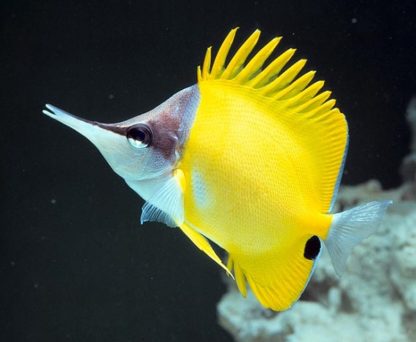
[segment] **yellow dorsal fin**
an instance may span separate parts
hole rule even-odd
[[[247,97],[253,96],[253,100],[257,102],[262,99],[263,104],[279,121],[284,122],[307,150],[310,157],[310,172],[311,182],[316,186],[316,195],[319,202],[319,209],[325,213],[331,210],[338,186],[343,167],[344,156],[346,152],[348,139],[348,127],[344,116],[335,105],[335,100],[329,98],[331,94],[328,90],[319,93],[324,85],[324,81],[316,81],[311,84],[316,71],[310,71],[300,76],[299,75],[306,63],[306,59],[300,59],[290,66],[286,67],[296,50],[290,48],[275,58],[267,65],[266,62],[280,41],[280,37],[273,39],[261,49],[250,60],[248,57],[255,47],[260,37],[260,30],[255,30],[232,57],[227,57],[236,34],[237,27],[228,34],[217,53],[215,58],[211,64],[211,46],[207,50],[202,68],[198,66],[198,83],[220,82],[225,88],[229,85],[233,87],[233,91],[238,91],[240,85],[242,94]]]

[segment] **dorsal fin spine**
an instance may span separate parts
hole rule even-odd
[[[300,93],[288,101],[288,106],[297,107],[297,106],[301,106],[310,100],[313,99],[323,86],[324,85],[324,81],[318,81],[316,82],[315,82]]]
[[[222,75],[222,79],[230,79],[234,78],[239,71],[241,67],[245,62],[247,58],[250,53],[254,48],[258,41],[260,34],[260,30],[255,30],[251,35],[242,45],[235,54],[229,63]]]
[[[303,103],[299,105],[295,106],[297,111],[302,112],[307,112],[319,106],[323,103],[330,97],[331,93],[330,91],[326,91],[314,97],[309,97],[306,99],[308,100]],[[300,101],[296,99],[294,99],[293,103],[298,104]]]
[[[197,68],[197,78],[198,82],[201,82],[203,80],[201,68],[199,65]]]
[[[259,71],[267,59],[274,50],[279,43],[282,37],[276,37],[267,44],[255,55],[238,75],[233,79],[238,82],[241,83],[248,81],[255,73]]]
[[[274,95],[273,98],[276,100],[287,100],[301,92],[311,81],[315,75],[315,71],[310,71],[300,77],[288,86],[284,88]]]
[[[224,65],[229,51],[235,36],[236,32],[238,28],[233,28],[229,33],[222,44],[219,50],[218,51],[211,70],[211,77],[214,78],[219,78],[223,72],[224,70]]]
[[[289,61],[296,51],[296,49],[288,49],[283,53],[271,62],[263,71],[253,78],[249,85],[254,88],[258,88],[262,87],[281,71],[281,70],[287,63]]]
[[[207,49],[202,67],[202,78],[204,79],[208,79],[209,77],[210,68],[211,60],[211,52],[212,48],[211,46],[207,48]]]
[[[313,115],[323,114],[323,113],[327,112],[327,115],[329,115],[329,111],[334,107],[336,102],[335,99],[330,99],[314,110],[312,111]]]
[[[279,90],[285,87],[293,81],[293,80],[299,73],[306,64],[306,59],[301,59],[294,64],[286,70],[274,80],[266,86],[261,89],[262,93],[263,93],[267,96],[271,96]]]

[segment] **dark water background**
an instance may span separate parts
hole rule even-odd
[[[262,43],[276,35],[285,36],[280,48],[298,47],[297,57],[308,57],[310,68],[317,68],[318,76],[326,80],[350,124],[351,142],[343,183],[354,184],[373,178],[380,179],[385,187],[395,187],[401,182],[397,170],[401,160],[408,152],[409,134],[403,115],[411,95],[416,92],[416,7],[412,1],[290,1],[201,2],[153,1],[1,1],[0,92],[1,189],[0,270],[0,341],[231,341],[230,336],[216,324],[216,303],[225,290],[218,267],[198,251],[179,231],[155,224],[139,227],[138,218],[141,201],[110,169],[92,145],[77,133],[40,114],[43,104],[49,102],[75,114],[105,122],[120,121],[153,108],[175,92],[196,82],[196,69],[208,45],[218,46],[230,28],[240,25],[239,40],[245,38],[256,28],[263,29]]]

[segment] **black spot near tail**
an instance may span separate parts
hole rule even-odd
[[[316,236],[315,235],[308,239],[305,245],[304,254],[305,259],[313,260],[316,258],[319,253],[321,248],[321,244],[320,239]]]

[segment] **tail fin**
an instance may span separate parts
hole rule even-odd
[[[335,270],[338,276],[341,276],[345,268],[347,259],[354,247],[360,242],[374,232],[378,227],[388,206],[392,204],[391,200],[378,202],[374,201],[334,215],[332,224],[327,238],[325,244],[329,253]]]

